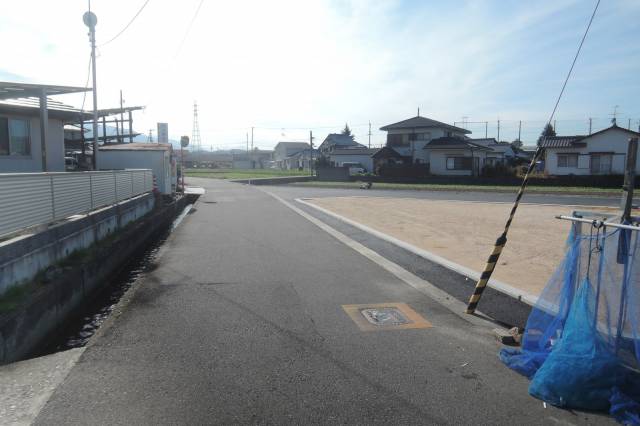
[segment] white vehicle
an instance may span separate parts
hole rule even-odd
[[[348,167],[350,175],[353,175],[362,174],[366,173],[366,169],[361,165],[363,164],[352,162],[345,162],[341,164],[344,167]]]

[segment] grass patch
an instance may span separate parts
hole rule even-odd
[[[29,281],[30,282],[15,286],[12,287],[0,296],[0,313],[4,313],[9,312],[17,308],[27,296],[31,294],[35,290],[36,286],[36,280]]]
[[[427,184],[379,183],[373,183],[372,189],[397,190],[449,191],[470,191],[493,192],[517,192],[519,186],[505,185],[473,185],[451,184]],[[528,185],[526,191],[530,193],[575,194],[620,195],[621,190],[614,188],[580,187],[548,186],[534,186]],[[308,187],[337,188],[360,188],[361,182],[332,182],[310,181],[292,183],[289,185]]]
[[[186,177],[196,177],[220,179],[243,179],[266,178],[278,177],[299,176],[304,176],[309,175],[309,171],[288,170],[270,169],[186,169]]]

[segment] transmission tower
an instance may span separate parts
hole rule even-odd
[[[192,136],[191,141],[195,151],[201,151],[201,141],[199,125],[198,120],[198,115],[197,102],[194,101],[193,124]]]

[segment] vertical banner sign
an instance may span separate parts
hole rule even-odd
[[[168,132],[168,123],[157,123],[157,139],[158,143],[169,143]]]

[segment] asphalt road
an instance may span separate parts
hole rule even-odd
[[[313,197],[367,196],[372,197],[393,197],[416,198],[439,200],[475,201],[498,202],[513,202],[515,198],[515,193],[455,191],[391,190],[375,189],[375,182],[373,188],[369,190],[365,190],[349,188],[331,188],[309,187],[290,185],[262,186],[286,199],[292,200],[296,198]],[[616,207],[620,206],[621,197],[556,194],[539,194],[526,192],[521,201],[525,203],[588,206],[611,206]]]
[[[38,416],[36,424],[470,424],[608,424],[608,417],[558,410],[527,396],[527,380],[504,367],[497,358],[499,347],[484,327],[473,325],[372,262],[259,189],[215,180],[198,180],[208,191],[168,240],[156,268],[135,285],[135,291],[124,311],[100,332]],[[429,328],[363,332],[342,308],[344,304],[404,302],[433,325]]]

